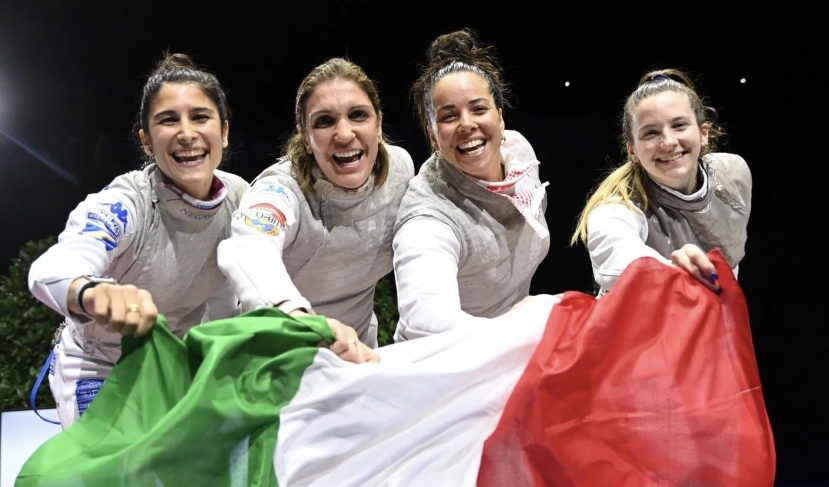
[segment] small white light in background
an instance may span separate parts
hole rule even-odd
[[[569,81],[565,81],[565,84],[564,82],[565,87],[569,87],[570,84]]]
[[[741,84],[747,83],[745,82],[747,81],[746,78],[741,78],[740,81]]]

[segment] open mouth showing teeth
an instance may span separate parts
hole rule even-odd
[[[675,161],[679,159],[686,154],[686,152],[682,152],[670,156],[662,157],[655,159],[659,162],[667,163]]]
[[[333,154],[332,158],[336,163],[341,164],[348,164],[356,162],[360,160],[364,152],[360,150],[353,150],[351,151],[346,151]]]
[[[475,155],[480,154],[483,150],[486,144],[486,140],[475,140],[467,142],[457,145],[457,151],[464,155]]]
[[[195,151],[177,151],[172,154],[173,159],[180,164],[188,165],[192,165],[197,164],[204,160],[207,151],[201,150]]]

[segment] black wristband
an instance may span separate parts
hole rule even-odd
[[[90,318],[94,317],[85,309],[83,302],[83,295],[85,291],[98,285],[100,283],[87,280],[80,288],[76,295],[76,303],[83,314]]]

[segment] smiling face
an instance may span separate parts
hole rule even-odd
[[[502,181],[502,176],[500,148],[505,126],[501,109],[497,108],[487,81],[476,73],[462,71],[446,75],[437,82],[432,90],[431,99],[435,118],[428,129],[432,145],[439,149],[443,158],[462,172],[484,181]]]
[[[382,120],[375,110],[366,92],[354,82],[341,79],[335,79],[320,84],[308,98],[305,109],[305,131],[298,127],[306,148],[314,157],[318,166],[327,180],[337,186],[347,189],[356,189],[363,185],[368,179],[374,167],[382,137]]]
[[[168,179],[180,189],[195,198],[203,200],[208,198],[215,170],[222,160],[223,148],[227,146],[228,124],[221,121],[218,108],[195,83],[165,83],[158,92],[149,111],[148,132],[140,129],[139,134],[145,153],[154,157],[160,169]]]
[[[642,100],[633,110],[631,139],[633,143],[628,145],[628,151],[633,160],[641,164],[643,169],[657,182],[685,194],[691,194],[696,190],[698,161],[703,147],[708,143],[708,124],[699,124],[686,94],[673,91],[664,91]]]

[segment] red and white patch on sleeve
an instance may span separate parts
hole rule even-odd
[[[244,211],[244,218],[245,224],[265,234],[274,236],[286,228],[286,217],[280,210],[272,205],[265,203],[261,203],[255,205]]]

